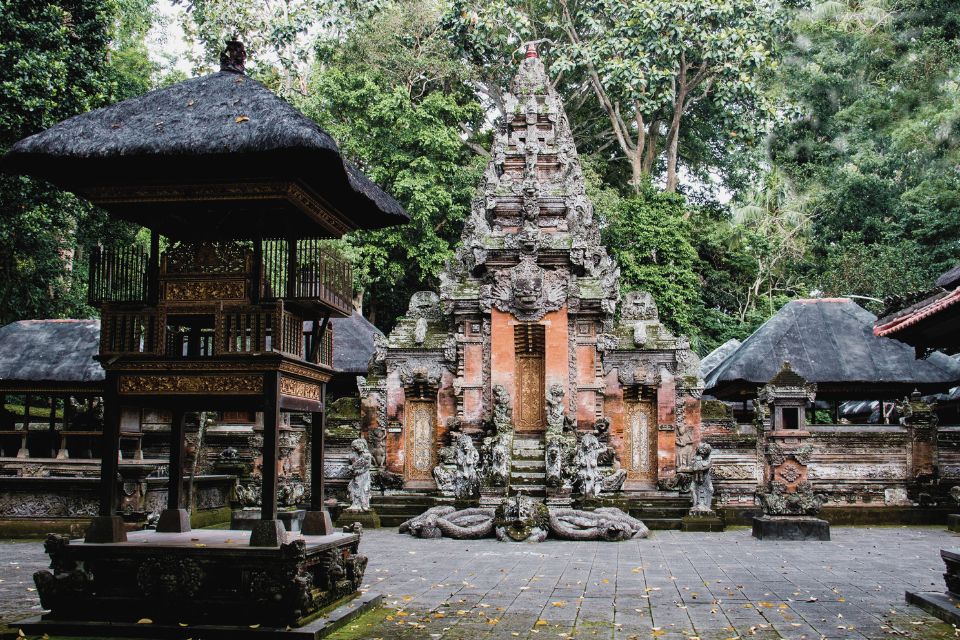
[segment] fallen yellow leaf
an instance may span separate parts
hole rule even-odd
[[[245,116],[246,115],[243,115],[236,117],[235,122],[238,123],[249,121],[249,117]]]
[[[142,618],[137,621],[137,624],[152,624],[153,622],[151,619],[147,618]]]

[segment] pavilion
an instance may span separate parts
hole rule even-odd
[[[826,298],[790,301],[705,376],[706,393],[723,400],[744,401],[756,397],[757,390],[775,375],[784,361],[788,361],[797,373],[817,386],[817,399],[830,401],[902,399],[916,389],[926,394],[946,391],[960,380],[960,363],[941,353],[931,353],[927,359],[917,359],[912,348],[902,343],[874,335],[873,327],[876,317],[851,300],[842,298]]]
[[[323,429],[326,385],[333,377],[331,319],[352,314],[352,271],[325,241],[355,230],[387,227],[410,219],[399,204],[344,159],[332,138],[296,109],[244,73],[244,45],[231,41],[221,57],[221,71],[178,83],[114,105],[73,117],[15,144],[0,162],[0,170],[47,180],[104,208],[113,218],[142,225],[151,231],[149,252],[133,247],[104,247],[91,255],[89,301],[102,312],[99,360],[105,372],[99,516],[94,519],[82,544],[59,538],[47,540],[52,572],[39,572],[35,578],[43,605],[52,612],[25,631],[59,634],[97,623],[96,634],[126,635],[144,615],[176,632],[178,623],[243,625],[230,630],[233,638],[253,624],[282,628],[306,625],[318,610],[357,592],[367,561],[359,552],[360,530],[334,532],[323,506]],[[252,533],[193,531],[183,505],[184,414],[202,410],[263,411],[261,516]],[[117,454],[122,407],[171,410],[169,499],[154,533],[128,535],[116,509]],[[281,412],[311,412],[312,497],[302,536],[290,541],[277,515]],[[303,335],[304,321],[312,321],[310,335]]]

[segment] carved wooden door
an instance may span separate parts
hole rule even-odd
[[[521,324],[515,326],[515,382],[516,386],[514,418],[516,431],[540,432],[545,429],[545,341],[545,329],[543,325]]]
[[[434,456],[435,406],[434,402],[412,401],[408,400],[405,405],[405,420],[404,475],[406,481],[415,480],[432,480],[432,468],[436,465]]]
[[[628,472],[628,480],[653,485],[657,483],[657,430],[654,403],[649,400],[639,399],[625,402],[625,437],[626,447],[625,452],[626,462],[625,466]]]

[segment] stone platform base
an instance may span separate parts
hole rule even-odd
[[[770,540],[785,540],[802,541],[809,540],[830,541],[830,526],[828,522],[819,518],[804,516],[760,516],[753,518],[753,525],[752,534],[754,538]]]
[[[261,626],[255,629],[245,626],[199,624],[183,627],[178,624],[156,624],[118,623],[48,620],[44,616],[32,618],[16,624],[28,636],[64,636],[142,638],[170,638],[179,640],[190,634],[210,640],[230,640],[234,638],[257,640],[317,640],[330,634],[381,603],[382,594],[366,593],[339,601],[336,606],[303,626],[297,628]]]
[[[947,526],[949,531],[957,533],[960,533],[960,514],[949,514],[947,517]]]
[[[368,560],[358,553],[360,535],[352,533],[296,537],[275,546],[250,547],[250,532],[234,530],[197,530],[187,533],[132,532],[122,543],[85,543],[54,535],[48,536],[45,546],[53,570],[33,574],[42,608],[50,610],[42,622],[136,626],[140,619],[149,619],[151,630],[159,625],[205,625],[299,627],[309,623],[318,613],[338,600],[357,594]]]
[[[945,592],[916,592],[906,591],[906,603],[920,607],[928,613],[952,625],[960,626],[960,601]]]
[[[360,523],[364,529],[374,529],[382,527],[378,513],[374,510],[363,512],[344,510],[338,515],[335,524],[336,527],[347,527],[351,526],[355,523]]]
[[[724,531],[725,525],[724,521],[718,515],[689,515],[682,518],[681,526],[681,530],[685,532],[720,532]]]

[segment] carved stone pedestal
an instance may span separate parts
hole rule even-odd
[[[568,487],[546,487],[546,503],[548,507],[565,508],[570,508],[573,502],[572,495],[572,488]]]
[[[960,552],[942,549],[940,554],[946,565],[946,571],[943,575],[947,589],[947,592],[906,592],[906,601],[923,609],[932,615],[950,624],[960,625]]]
[[[278,637],[265,632],[308,624],[317,612],[339,600],[357,594],[368,560],[358,553],[360,534],[346,533],[299,538],[281,545],[269,547],[247,546],[247,532],[203,529],[181,534],[167,534],[150,531],[130,532],[130,542],[106,545],[71,541],[65,536],[49,535],[44,546],[51,559],[50,570],[37,572],[34,577],[42,607],[50,611],[39,619],[20,625],[28,635],[136,636],[183,638],[192,635],[178,625],[221,625],[233,628],[234,636],[222,633],[218,637],[239,637],[256,624],[263,637]],[[263,525],[283,532],[279,521],[262,521]],[[149,630],[136,622],[144,617],[154,621]],[[160,626],[176,629],[174,634],[159,633]],[[213,637],[215,629],[201,632],[204,638]]]
[[[374,510],[367,511],[363,512],[346,509],[339,514],[336,523],[336,527],[348,527],[356,523],[362,524],[363,529],[374,529],[382,527],[378,513]]]
[[[261,514],[260,509],[239,509],[232,511],[230,528],[234,530],[240,530],[251,531],[260,520]],[[289,532],[297,532],[301,530],[306,511],[299,509],[297,510],[286,510],[277,512],[277,518],[283,525],[285,530]]]
[[[695,514],[691,513],[683,517],[681,523],[681,530],[685,532],[722,532],[725,528],[724,520],[714,512],[709,513]]]
[[[765,540],[783,540],[802,541],[809,540],[830,541],[830,526],[828,521],[809,516],[760,516],[753,518],[753,537]]]
[[[254,524],[250,536],[250,547],[274,547],[283,545],[286,541],[286,532],[281,520],[261,520]]]

